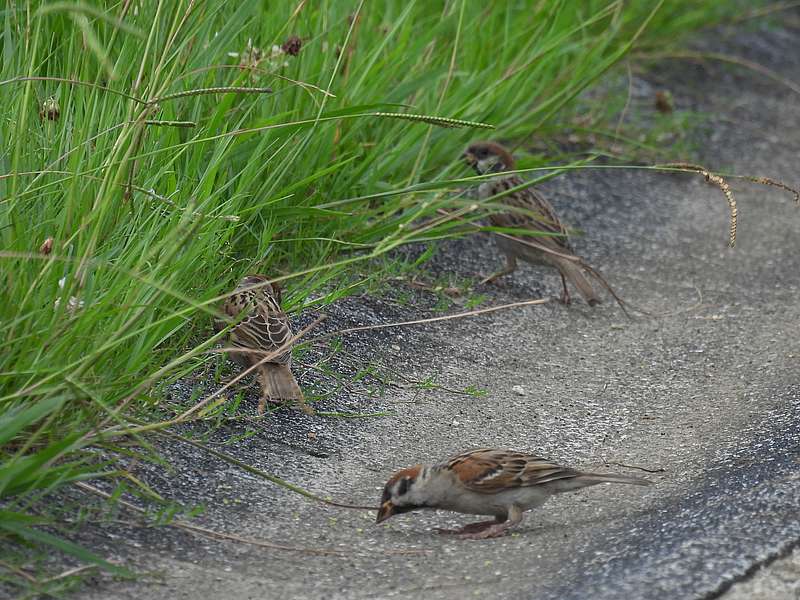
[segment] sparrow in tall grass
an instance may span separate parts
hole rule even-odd
[[[236,323],[230,328],[228,340],[231,346],[243,349],[229,352],[230,358],[246,369],[256,364],[257,377],[262,389],[262,396],[257,410],[262,415],[267,401],[295,400],[306,413],[313,414],[313,410],[304,402],[304,396],[291,370],[291,341],[293,334],[287,317],[281,308],[281,295],[280,288],[263,275],[248,275],[240,281],[233,294],[229,296],[222,307],[223,313]],[[228,324],[218,319],[215,324],[219,331]]]
[[[525,229],[544,234],[539,236],[518,236],[500,233],[496,236],[497,244],[506,256],[506,267],[484,279],[481,283],[489,283],[516,270],[518,258],[531,263],[555,267],[560,272],[563,288],[561,302],[570,304],[570,295],[567,286],[567,279],[573,284],[591,307],[601,302],[586,275],[588,273],[597,280],[621,303],[604,279],[581,258],[575,254],[567,235],[567,230],[550,204],[540,193],[530,187],[519,189],[526,182],[517,175],[502,173],[514,169],[514,159],[508,151],[497,143],[482,141],[471,144],[462,157],[480,175],[497,173],[497,177],[483,181],[478,188],[479,199],[485,200],[502,193],[507,193],[496,200],[519,211],[496,213],[489,216],[490,224],[497,227]]]
[[[645,486],[652,483],[646,479],[616,474],[587,473],[560,466],[537,456],[509,450],[479,449],[460,454],[436,465],[417,465],[397,472],[386,483],[377,517],[378,524],[394,515],[421,509],[443,509],[466,514],[493,515],[495,520],[469,524],[457,530],[438,530],[445,534],[452,534],[465,539],[481,539],[501,536],[521,522],[525,511],[541,506],[553,495],[603,483],[615,483]]]

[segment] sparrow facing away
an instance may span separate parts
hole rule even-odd
[[[497,243],[506,256],[506,267],[483,280],[483,284],[515,271],[518,258],[534,264],[541,264],[557,268],[561,276],[563,289],[561,301],[567,305],[571,302],[566,280],[571,281],[591,307],[601,302],[584,271],[589,272],[607,286],[600,276],[575,254],[567,236],[567,231],[549,202],[530,186],[498,198],[499,202],[528,212],[495,213],[489,216],[490,224],[499,227],[527,229],[552,235],[518,237],[508,234],[496,236]],[[464,160],[480,175],[498,173],[498,177],[483,181],[478,188],[479,199],[484,200],[524,184],[524,180],[517,175],[503,175],[502,172],[514,169],[514,159],[508,151],[497,143],[482,141],[471,144],[463,155]]]
[[[467,514],[493,515],[495,520],[469,524],[457,530],[439,530],[440,533],[453,534],[465,539],[481,539],[502,536],[511,528],[522,521],[524,511],[541,506],[551,495],[607,482],[638,485],[651,485],[649,480],[625,475],[586,473],[560,466],[538,457],[516,451],[496,449],[478,449],[459,454],[437,465],[417,465],[397,472],[386,482],[376,522],[381,523],[394,515],[424,508],[449,510]]]
[[[293,336],[288,319],[280,307],[281,297],[280,288],[262,275],[249,275],[241,280],[232,295],[228,297],[221,309],[232,320],[241,319],[230,328],[228,340],[233,347],[243,348],[242,352],[231,351],[229,357],[245,369],[260,362],[267,354],[285,347],[283,351],[256,367],[257,377],[262,388],[262,396],[258,408],[259,414],[263,414],[266,401],[295,400],[304,411],[314,413],[304,402],[304,396],[291,370],[291,346],[284,347]],[[222,329],[228,324],[219,320],[215,324],[218,330]]]

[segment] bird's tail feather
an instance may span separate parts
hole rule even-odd
[[[652,485],[651,481],[643,478],[618,474],[584,473],[577,478],[589,484],[600,483],[615,483],[645,486]]]
[[[632,318],[627,309],[630,308],[635,311],[642,314],[651,316],[651,313],[641,308],[632,305],[621,298],[606,280],[604,276],[596,269],[592,267],[582,259],[578,262],[571,262],[571,266],[580,272],[587,285],[589,282],[583,273],[586,272],[604,288],[614,299],[622,310],[625,315]],[[576,286],[583,295],[582,290],[577,280],[573,280]],[[588,303],[591,304],[593,303],[584,295]]]
[[[583,261],[581,259],[581,267],[603,286],[606,290],[615,300],[622,310],[624,314],[630,318],[630,315],[627,310],[627,307],[631,306],[621,298],[620,298],[601,273]],[[649,315],[650,313],[642,309],[634,307],[630,307],[635,309],[638,312]]]
[[[499,236],[503,239],[512,239],[524,248],[523,255],[528,261],[537,262],[538,255],[531,255],[531,248],[535,249],[548,255],[548,261],[559,269],[561,273],[575,285],[588,304],[593,306],[601,302],[585,273],[587,273],[603,287],[615,300],[627,317],[632,318],[627,308],[631,308],[637,312],[647,315],[652,315],[648,311],[632,305],[622,299],[609,284],[601,273],[592,267],[584,260],[571,252],[556,251],[548,245],[531,239],[522,240],[500,233]]]
[[[265,398],[273,400],[296,400],[301,409],[313,415],[313,410],[305,403],[304,396],[289,366],[285,364],[271,363],[266,363],[260,366],[260,380]]]
[[[576,287],[581,295],[588,304],[592,306],[599,304],[600,300],[595,291],[591,283],[584,274],[584,269],[582,265],[568,260],[560,260],[558,264],[559,269],[568,281],[569,280]]]
[[[543,484],[556,493],[568,492],[604,483],[617,483],[646,486],[652,483],[645,479],[624,475],[592,473],[573,473]]]

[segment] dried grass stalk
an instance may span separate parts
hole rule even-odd
[[[750,181],[764,185],[776,187],[787,191],[793,195],[795,203],[800,204],[800,191],[787,185],[782,182],[766,177],[761,176],[757,177],[751,176],[744,176],[744,178]]]
[[[737,228],[738,212],[736,200],[728,183],[719,175],[711,172],[699,165],[688,163],[672,163],[663,166],[669,168],[677,168],[689,170],[697,172],[703,175],[705,180],[719,187],[725,196],[729,206],[730,215],[729,238],[728,247],[735,247]]]

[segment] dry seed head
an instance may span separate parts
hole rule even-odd
[[[40,108],[39,115],[42,120],[47,119],[53,121],[58,121],[60,116],[60,107],[55,96],[49,96],[42,104]]]
[[[797,190],[779,181],[769,178],[761,176],[759,177],[751,177],[749,176],[745,178],[753,182],[769,186],[777,187],[787,191],[793,195],[795,203],[800,204],[800,192]]]
[[[253,45],[252,41],[249,37],[245,49],[239,54],[240,60],[239,66],[242,70],[256,68],[264,57],[264,52],[259,48]]]
[[[287,39],[281,47],[282,51],[287,54],[293,56],[297,56],[302,46],[302,39],[295,35],[292,35]]]
[[[737,204],[729,185],[721,176],[710,172],[702,166],[690,163],[670,163],[662,166],[669,168],[675,168],[695,171],[703,175],[704,179],[720,188],[728,201],[730,213],[729,247],[734,247],[736,239],[738,213]]]
[[[54,240],[52,237],[48,237],[41,245],[39,249],[39,252],[44,255],[49,255],[52,251]]]
[[[73,317],[77,311],[84,308],[85,302],[81,300],[74,296],[70,296],[67,303],[67,312]],[[54,301],[54,309],[58,309],[61,303],[61,299],[57,297]]]
[[[655,95],[655,106],[658,111],[663,114],[668,114],[673,112],[674,106],[672,96],[669,91],[658,91]]]
[[[737,223],[738,211],[736,201],[729,186],[721,176],[707,172],[703,172],[706,180],[718,186],[722,191],[728,201],[730,212],[730,220],[729,247],[734,247],[736,239]]]
[[[375,112],[371,116],[394,118],[427,123],[443,127],[454,128],[467,127],[493,129],[496,128],[492,125],[480,122],[463,120],[429,115],[424,115],[400,113]]]

